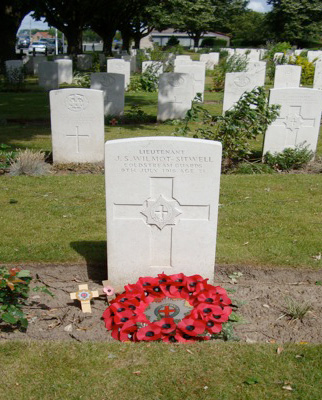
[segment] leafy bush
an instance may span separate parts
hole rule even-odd
[[[82,72],[76,72],[73,77],[73,84],[75,84],[77,86],[85,88],[90,88],[91,83],[90,78],[90,73]]]
[[[292,59],[291,63],[302,67],[301,78],[301,84],[306,85],[313,85],[315,66],[313,62],[309,62],[307,58],[301,56],[297,56],[294,62]]]
[[[208,37],[203,39],[202,40],[202,41],[200,45],[200,47],[215,47],[216,40],[215,39],[215,38]]]
[[[141,74],[132,75],[128,91],[137,92],[141,91],[148,92],[153,92],[157,91],[158,87],[159,78],[158,74],[159,66],[157,65],[149,65],[145,71]]]
[[[235,72],[240,72],[245,71],[248,63],[246,55],[234,55],[230,57],[221,57],[218,65],[214,67],[213,74],[213,90],[218,91],[224,91],[225,79],[226,73]]]
[[[94,52],[92,56],[92,71],[95,72],[100,72],[100,61],[99,54],[98,52]]]
[[[5,168],[3,169],[9,168],[10,164],[16,156],[17,152],[12,149],[11,148],[11,147],[5,144],[1,143],[0,146],[0,168]]]
[[[264,58],[267,62],[267,74],[271,82],[272,81],[274,80],[276,65],[281,65],[286,64],[289,62],[289,58],[287,54],[288,50],[292,48],[291,44],[288,42],[278,42],[280,43],[272,44],[268,44],[268,48]],[[274,58],[275,53],[283,53],[283,57]]]
[[[31,279],[30,272],[27,270],[22,270],[19,268],[12,268],[8,271],[6,267],[0,267],[0,320],[10,325],[16,326],[20,329],[26,329],[28,325],[28,321],[22,309],[23,305],[25,304],[29,294],[29,286]],[[53,296],[51,292],[45,287],[41,287],[37,286],[32,290],[38,292],[40,291]]]
[[[130,111],[126,112],[122,118],[121,116],[121,121],[124,123],[140,123],[155,122],[155,117],[149,115],[142,110],[139,105],[132,105]]]
[[[168,47],[176,46],[180,44],[180,42],[175,36],[171,36],[167,42],[166,45]]]
[[[26,149],[22,151],[20,150],[17,154],[15,160],[11,162],[10,169],[10,175],[16,176],[19,175],[38,176],[47,174],[51,168],[49,164],[45,162],[45,153],[41,151],[34,151]]]
[[[281,171],[288,171],[293,169],[297,170],[302,168],[312,160],[313,156],[313,152],[307,148],[309,147],[302,144],[297,146],[294,148],[285,148],[282,152],[278,153],[276,151],[273,155],[268,151],[264,156],[264,162],[276,170]]]
[[[217,140],[221,142],[223,146],[223,158],[224,166],[231,167],[234,161],[238,161],[246,158],[251,154],[251,150],[249,141],[266,132],[267,127],[276,119],[279,114],[280,105],[269,105],[265,92],[264,87],[257,87],[250,92],[246,92],[240,99],[233,108],[225,112],[224,116],[214,116],[204,111],[203,123],[207,127],[197,129],[195,137],[211,140]]]

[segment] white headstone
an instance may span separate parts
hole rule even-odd
[[[14,84],[14,83],[18,83],[23,81],[24,77],[23,69],[24,65],[23,61],[21,60],[6,60],[5,63],[6,77],[8,81]]]
[[[107,62],[107,71],[108,73],[112,73],[123,74],[125,77],[125,89],[127,89],[130,83],[130,62],[126,61],[122,59],[108,59]]]
[[[107,59],[105,54],[103,53],[99,53],[99,59],[100,67],[105,67],[106,65],[106,61]]]
[[[186,73],[190,75],[192,77],[194,89],[193,97],[194,99],[197,94],[197,93],[201,93],[201,101],[203,101],[204,95],[205,81],[206,65],[204,62],[198,61],[192,61],[188,64],[181,64],[175,65],[174,72],[179,73]]]
[[[320,50],[316,51],[308,51],[307,53],[307,57],[309,62],[313,62],[314,60],[314,62],[318,60],[322,60],[322,51]]]
[[[131,73],[135,73],[137,69],[136,62],[136,55],[123,55],[121,59],[123,59],[125,61],[130,63],[130,71]]]
[[[191,108],[194,91],[193,82],[192,78],[189,74],[177,73],[165,73],[160,75],[159,82],[158,105],[158,113],[157,117],[158,121],[162,121],[174,119],[181,119],[185,117],[187,111]]]
[[[102,162],[104,159],[104,107],[103,92],[98,90],[73,88],[50,91],[50,98],[51,123],[52,139],[53,159],[54,163],[91,163]]]
[[[39,86],[47,90],[51,90],[58,89],[59,85],[58,70],[58,64],[55,62],[51,61],[49,62],[44,62],[39,64],[38,69],[38,82]]]
[[[315,63],[314,81],[313,84],[313,88],[316,89],[322,90],[322,60],[320,60]]]
[[[142,64],[142,73],[144,73],[148,68],[152,70],[157,76],[161,75],[163,72],[163,63],[159,61],[143,61]]]
[[[219,62],[219,53],[212,52],[212,53],[205,54],[201,54],[200,59],[201,62],[205,62],[206,64],[206,69],[209,70],[213,70],[215,65],[217,65]]]
[[[268,127],[265,137],[264,144],[263,155],[267,152],[281,152],[286,148],[293,148],[298,145],[304,144],[309,146],[309,149],[315,152],[316,150],[320,126],[322,106],[322,92],[316,89],[300,88],[293,88],[275,89],[270,89],[270,104],[281,104],[280,116]]]
[[[124,104],[125,84],[124,75],[122,74],[107,73],[101,72],[103,73],[91,73],[91,89],[103,90],[104,96],[104,115],[118,116],[123,115],[124,111]]]
[[[135,282],[141,276],[154,276],[163,272],[167,274],[183,273],[188,275],[199,274],[212,280],[214,272],[220,172],[221,166],[221,146],[219,142],[196,139],[164,137],[111,140],[105,143],[105,157],[108,257],[108,279],[117,285]]]
[[[287,62],[289,59],[289,55],[282,52],[277,52],[276,54],[275,52],[273,59],[275,63],[280,63],[284,58]]]
[[[28,60],[26,64],[26,69],[28,74],[38,75],[38,68],[39,64],[43,62],[47,62],[47,57],[43,55],[38,55],[40,56],[31,56]]]
[[[245,92],[249,92],[258,86],[263,86],[259,82],[259,78],[256,74],[245,72],[235,72],[231,73],[226,73],[225,82],[224,94],[223,109],[224,112],[231,108],[240,98]]]
[[[260,86],[264,86],[265,82],[266,74],[266,62],[262,61],[249,61],[246,67],[246,71],[250,74],[254,74],[256,75],[257,85]]]
[[[72,60],[68,59],[56,59],[55,61],[58,65],[58,80],[59,84],[64,83],[71,84],[73,80],[73,64]]]
[[[174,65],[175,67],[180,64],[180,65],[183,64],[188,64],[192,62],[192,60],[190,56],[184,55],[179,55],[175,57],[174,61]]]
[[[292,87],[294,88],[299,87],[300,84],[302,67],[301,66],[291,65],[277,65],[275,71],[274,84],[274,88],[283,88]]]
[[[230,57],[234,55],[235,53],[235,49],[229,48],[221,48],[220,51],[226,52],[224,51],[228,52],[228,57]]]
[[[93,63],[92,55],[90,54],[78,54],[77,57],[77,68],[82,71],[86,70],[90,70],[92,67],[92,61]]]

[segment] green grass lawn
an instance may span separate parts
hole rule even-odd
[[[321,211],[322,183],[320,175],[277,175],[224,175],[221,179],[217,252],[216,263],[234,264],[232,263],[271,266],[285,266],[322,268],[322,261],[311,258],[321,253],[321,237],[322,215]],[[106,239],[104,177],[100,175],[71,175],[67,176],[21,177],[4,176],[0,178],[0,198],[1,210],[0,217],[1,231],[0,260],[7,263],[40,262],[77,262],[87,260],[94,262],[105,262]]]
[[[260,400],[264,399],[279,400],[283,399],[318,400],[322,399],[322,345],[286,345],[282,354],[277,354],[277,345],[253,345],[230,343],[205,343],[193,345],[170,345],[159,343],[148,344],[100,343],[59,343],[55,342],[35,343],[12,342],[0,344],[0,362],[3,367],[0,379],[1,398],[8,400],[90,399],[129,400],[143,399],[152,400]]]

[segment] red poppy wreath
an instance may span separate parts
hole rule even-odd
[[[161,340],[165,342],[187,342],[211,339],[221,332],[223,323],[227,322],[232,311],[231,302],[225,290],[219,286],[214,286],[207,283],[208,279],[204,279],[200,275],[186,276],[182,274],[169,275],[159,274],[157,278],[151,277],[142,277],[134,284],[129,284],[124,287],[125,291],[121,294],[117,294],[103,314],[103,318],[107,329],[112,331],[111,335],[115,339],[122,341],[150,341]]]

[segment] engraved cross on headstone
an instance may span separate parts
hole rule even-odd
[[[75,126],[76,130],[75,134],[69,134],[65,136],[68,137],[75,137],[76,139],[76,153],[80,153],[80,138],[85,137],[89,137],[89,135],[87,134],[80,134],[79,131],[79,126]]]
[[[150,267],[173,267],[172,257],[173,259],[173,232],[176,228],[175,225],[180,224],[180,221],[194,220],[203,221],[209,221],[210,217],[210,205],[205,205],[195,204],[187,205],[181,204],[178,200],[173,197],[174,193],[175,178],[169,177],[154,177],[150,179],[150,195],[143,204],[114,204],[114,218],[125,220],[141,220],[147,227],[150,231],[149,249],[150,255]]]
[[[281,117],[277,118],[274,124],[276,126],[281,126],[286,128],[288,132],[285,139],[285,145],[291,145],[293,146],[301,143],[301,140],[298,140],[298,134],[301,127],[307,128],[315,126],[315,118],[304,118],[301,114],[301,106],[290,106],[288,112],[286,116],[281,118]]]

